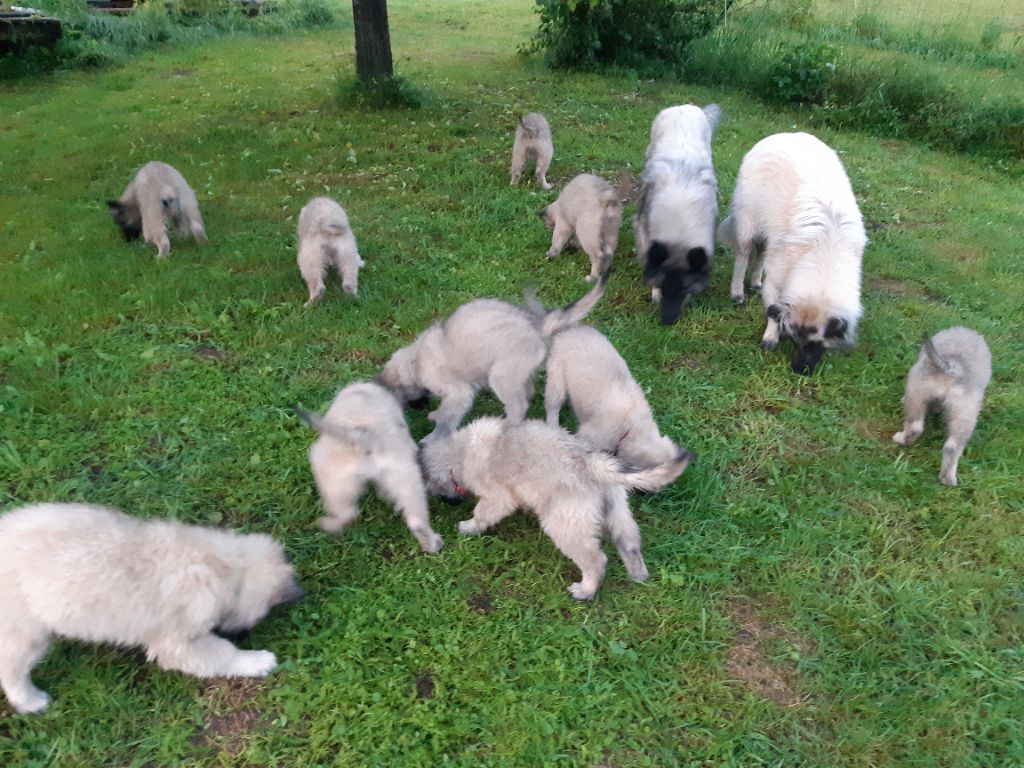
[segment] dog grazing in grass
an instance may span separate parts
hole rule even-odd
[[[591,271],[586,280],[591,283],[610,267],[617,244],[622,218],[622,205],[616,190],[602,178],[589,174],[580,174],[572,179],[563,190],[556,201],[539,212],[549,230],[553,232],[551,246],[546,255],[550,259],[559,255],[573,237],[590,259]]]
[[[705,291],[709,283],[717,209],[717,183],[711,159],[711,139],[722,113],[718,105],[712,104],[702,109],[693,105],[674,106],[661,111],[653,121],[639,193],[638,210],[633,223],[638,257],[648,283],[652,288],[652,300],[659,303],[662,324],[674,324],[692,297]]]
[[[668,464],[680,455],[681,449],[668,438],[661,435],[642,390],[633,378],[626,363],[607,338],[592,327],[580,325],[556,334],[552,340],[546,366],[547,370],[545,400],[547,424],[558,427],[561,408],[567,396],[579,422],[576,436],[595,448],[615,455],[631,466],[648,467]]]
[[[199,244],[205,244],[207,239],[195,194],[182,175],[173,167],[165,163],[153,161],[143,166],[118,200],[108,200],[108,209],[114,221],[121,229],[126,241],[136,240],[141,233],[145,242],[154,245],[158,248],[157,258],[166,258],[170,252],[170,242],[166,231],[169,222],[181,236],[191,235]]]
[[[939,480],[944,484],[956,487],[958,462],[974,430],[987,386],[991,378],[991,355],[984,338],[974,330],[958,326],[941,331],[925,341],[908,375],[903,402],[905,413],[904,429],[892,436],[893,442],[909,447],[923,432],[925,419],[929,406],[936,406],[944,412],[948,435],[943,447],[943,457]]]
[[[860,297],[862,255],[868,239],[849,180],[835,151],[808,133],[781,133],[762,139],[745,156],[740,167],[729,216],[719,225],[718,238],[733,251],[735,259],[731,290],[733,302],[744,303],[744,278],[751,255],[760,252],[752,273],[751,287],[761,289],[767,319],[761,347],[775,350],[781,337],[791,338],[796,347],[790,364],[796,374],[810,375],[827,348],[848,348],[855,343],[857,325],[863,313]]]
[[[334,266],[341,277],[344,292],[354,297],[358,294],[358,270],[365,265],[358,252],[357,245],[344,209],[335,201],[326,197],[315,197],[301,210],[298,223],[298,266],[309,292],[308,306],[320,300],[325,291],[324,278],[329,267]]]
[[[527,162],[535,162],[535,174],[538,184],[544,189],[551,189],[552,185],[547,182],[546,174],[553,156],[553,145],[551,129],[545,117],[541,113],[531,112],[521,118],[515,130],[511,169],[511,185],[517,185]]]
[[[595,450],[563,429],[533,420],[516,423],[494,417],[484,417],[446,437],[427,444],[421,453],[429,492],[454,500],[471,493],[479,498],[472,517],[459,523],[459,533],[478,536],[520,508],[531,508],[540,520],[541,527],[557,547],[581,569],[582,579],[567,589],[576,600],[592,600],[602,580],[607,560],[599,545],[602,533],[607,530],[630,576],[639,582],[648,579],[648,572],[642,556],[640,532],[628,506],[627,489],[658,490],[677,478],[695,457],[684,450],[668,463],[644,470],[630,469],[612,455]]]
[[[268,535],[242,533],[182,524],[173,520],[142,520],[108,508],[82,504],[54,503],[23,506],[0,516],[0,687],[18,713],[43,712],[51,698],[32,684],[30,673],[56,637],[140,647],[162,668],[202,677],[264,677],[276,667],[276,657],[271,652],[240,650],[216,633],[243,633],[257,624],[273,606],[299,599],[302,595],[281,545]]]
[[[404,405],[432,394],[441,397],[440,406],[429,415],[436,428],[424,440],[429,441],[452,432],[470,409],[479,389],[489,388],[505,407],[506,416],[514,423],[525,418],[533,392],[533,375],[546,359],[548,340],[552,335],[582,320],[604,293],[608,279],[607,271],[587,294],[577,301],[561,309],[547,310],[528,295],[525,306],[517,306],[495,299],[477,299],[461,306],[451,316],[427,329],[411,344],[395,352],[376,379],[392,391]]]
[[[310,465],[326,511],[319,523],[321,530],[338,533],[358,517],[357,501],[370,481],[401,512],[409,529],[425,552],[436,553],[443,548],[443,540],[430,526],[426,495],[417,456],[418,449],[409,432],[401,407],[390,392],[375,383],[356,383],[345,387],[337,394],[323,418],[298,408],[297,413],[320,434],[309,451]]]

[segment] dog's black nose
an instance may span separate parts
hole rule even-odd
[[[443,502],[452,506],[458,506],[462,504],[465,499],[465,496],[455,495],[445,495],[440,497]]]
[[[791,361],[791,367],[793,371],[799,375],[806,376],[810,376],[814,371],[824,352],[824,347],[822,343],[818,342],[810,342],[812,343],[797,347],[794,352]]]

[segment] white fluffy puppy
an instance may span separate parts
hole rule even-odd
[[[733,251],[735,260],[731,288],[733,302],[744,302],[744,280],[750,256],[759,250],[762,255],[755,264],[751,280],[752,288],[761,288],[766,317],[762,347],[776,349],[781,336],[791,338],[796,346],[791,363],[794,373],[811,374],[826,348],[853,346],[862,309],[860,297],[862,255],[868,239],[848,177],[835,151],[808,133],[782,133],[763,138],[743,157],[728,217],[719,225],[718,238]]]
[[[298,415],[321,434],[309,451],[310,465],[326,511],[319,523],[321,529],[331,533],[341,531],[358,517],[357,501],[370,481],[401,511],[409,529],[425,552],[435,553],[443,548],[443,539],[431,529],[425,492],[417,455],[418,449],[409,432],[401,407],[393,395],[382,386],[372,383],[354,383],[340,390],[323,418],[297,408]]]
[[[593,174],[580,174],[573,178],[562,191],[555,202],[538,212],[553,235],[551,246],[545,255],[550,259],[559,255],[571,239],[575,239],[590,259],[591,271],[585,281],[592,282],[610,268],[617,245],[622,218],[622,204],[617,191],[605,180]]]
[[[325,293],[325,275],[330,266],[335,267],[342,279],[343,290],[353,297],[357,295],[359,269],[365,265],[358,252],[356,241],[344,209],[335,201],[326,197],[318,197],[313,199],[301,210],[298,223],[298,253],[297,260],[300,272],[307,285],[309,293],[308,306],[318,301]]]
[[[682,450],[668,438],[661,435],[642,390],[632,376],[626,363],[608,339],[594,328],[580,325],[560,332],[553,338],[548,357],[545,399],[547,424],[558,427],[561,408],[567,396],[578,419],[577,436],[596,448],[614,454],[632,466],[647,467],[665,464],[674,460]]]
[[[517,185],[528,161],[536,161],[535,174],[538,185],[544,189],[550,189],[552,185],[546,181],[546,174],[553,156],[553,144],[551,128],[545,117],[541,113],[531,112],[522,116],[515,130],[511,169],[511,186]]]
[[[55,503],[25,506],[0,515],[0,679],[0,686],[15,709],[22,714],[45,711],[51,698],[33,685],[29,674],[56,636],[145,648],[148,659],[164,668],[203,677],[236,676],[263,677],[277,666],[273,652],[241,650],[213,632],[238,633],[254,627],[274,605],[298,600],[302,595],[280,544],[269,536],[198,527],[171,520],[142,520],[108,508],[83,504]]]
[[[637,214],[634,218],[634,231],[638,257],[647,281],[652,287],[652,300],[660,303],[661,320],[666,326],[676,322],[687,301],[708,288],[714,245],[714,233],[717,214],[717,183],[711,159],[711,139],[722,113],[718,105],[712,104],[702,109],[693,105],[679,105],[662,110],[653,121],[640,188]]]

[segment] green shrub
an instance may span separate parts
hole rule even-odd
[[[770,82],[773,87],[766,95],[771,99],[786,102],[821,104],[826,99],[836,67],[836,48],[825,42],[811,40],[783,47],[769,77]]]

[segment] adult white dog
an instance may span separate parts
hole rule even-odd
[[[852,347],[863,310],[860,298],[862,256],[867,240],[862,220],[848,177],[835,151],[808,133],[782,133],[763,138],[743,157],[729,214],[718,229],[719,240],[733,251],[735,259],[731,288],[733,302],[744,302],[744,278],[751,255],[758,252],[751,278],[752,287],[761,290],[767,319],[761,346],[776,349],[781,337],[790,338],[796,346],[791,363],[794,372],[810,376],[826,348]]]

